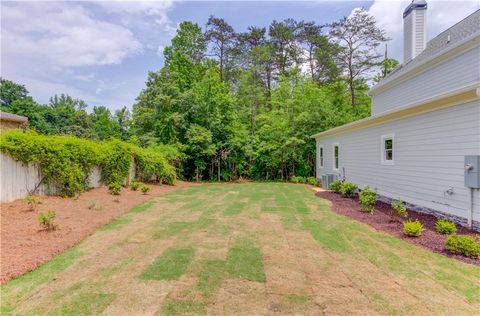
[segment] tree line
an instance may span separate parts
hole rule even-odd
[[[165,64],[160,70],[150,72],[144,88],[133,105],[131,114],[126,106],[112,114],[106,107],[94,107],[91,113],[87,113],[85,103],[65,95],[54,96],[47,105],[37,104],[28,94],[24,87],[2,78],[1,110],[28,116],[32,127],[45,134],[67,134],[96,139],[120,138],[144,147],[166,144],[175,146],[185,154],[178,168],[179,176],[184,179],[227,181],[241,177],[260,179],[286,179],[292,176],[309,176],[314,174],[315,142],[309,137],[315,133],[368,116],[370,112],[370,99],[366,93],[370,85],[388,74],[399,62],[382,55],[382,44],[388,40],[371,15],[359,8],[349,16],[328,25],[320,25],[314,22],[292,20],[274,21],[267,27],[250,26],[245,32],[238,32],[223,19],[211,16],[203,29],[195,23],[186,21],[180,24],[170,46],[164,49]]]

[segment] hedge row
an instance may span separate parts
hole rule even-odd
[[[2,134],[0,138],[0,148],[1,152],[8,154],[15,160],[20,161],[26,164],[33,163],[39,166],[42,176],[41,183],[57,188],[60,194],[66,196],[73,196],[87,189],[88,185],[88,177],[94,166],[100,167],[102,184],[109,185],[113,183],[121,183],[127,177],[133,160],[135,162],[138,176],[141,180],[146,180],[154,176],[169,184],[174,184],[176,177],[175,169],[160,151],[149,148],[141,148],[132,144],[116,140],[100,142],[69,136],[47,136],[38,134],[32,131],[13,130]]]

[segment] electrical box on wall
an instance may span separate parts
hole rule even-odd
[[[480,155],[468,155],[470,156],[465,156],[465,186],[471,188],[480,188]]]

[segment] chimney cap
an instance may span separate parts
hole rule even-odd
[[[412,1],[407,7],[404,11],[403,15],[403,19],[404,18],[410,14],[413,10],[426,10],[427,8],[427,2],[424,0],[412,0]]]

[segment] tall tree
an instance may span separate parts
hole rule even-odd
[[[356,84],[358,80],[367,79],[381,63],[381,58],[382,54],[378,53],[377,49],[380,44],[388,40],[384,31],[377,26],[375,18],[363,9],[355,9],[351,16],[343,18],[338,22],[331,24],[330,37],[341,49],[338,55],[338,61],[341,68],[344,69],[346,76],[346,81],[348,85],[350,93],[352,107],[356,107]]]
[[[219,69],[220,79],[224,81],[225,75],[225,69],[230,59],[232,52],[233,48],[235,47],[236,35],[232,26],[231,26],[224,20],[220,18],[217,18],[212,15],[207,22],[206,27],[205,37],[208,44],[211,44],[212,55],[217,57],[219,62]]]

